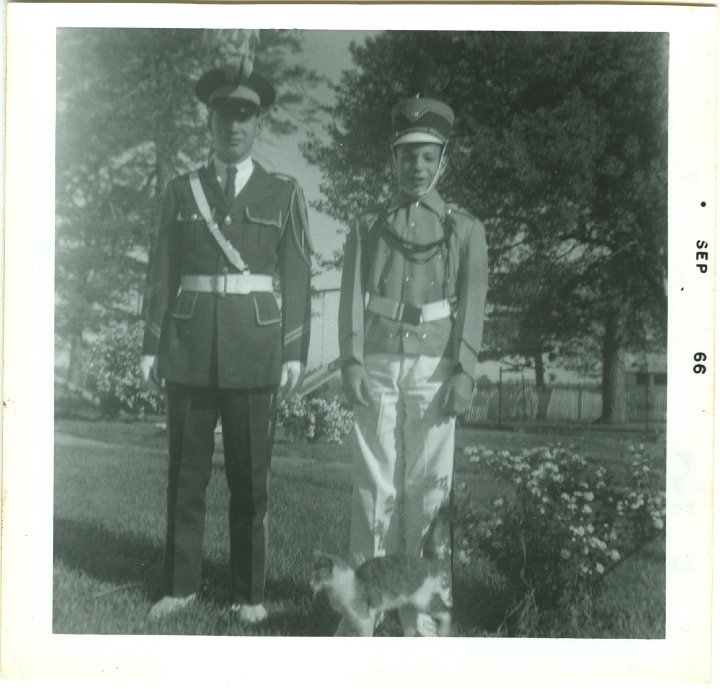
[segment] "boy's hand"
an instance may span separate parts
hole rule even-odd
[[[342,375],[345,393],[352,404],[358,404],[365,407],[369,406],[370,392],[370,383],[363,365],[357,362],[352,362],[343,366]]]
[[[469,408],[473,392],[473,379],[467,374],[463,372],[457,372],[452,375],[446,383],[441,400],[441,405],[447,415],[452,416],[458,416],[464,414]]]

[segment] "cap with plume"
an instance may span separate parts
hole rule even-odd
[[[446,84],[440,76],[432,57],[426,54],[419,54],[414,62],[412,73],[408,82],[411,97],[400,100],[391,111],[392,127],[392,145],[396,146],[405,143],[433,143],[446,144],[449,138],[454,120],[454,113],[450,106],[438,99],[437,95]]]

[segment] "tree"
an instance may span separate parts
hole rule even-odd
[[[57,45],[56,266],[56,325],[58,334],[71,342],[69,379],[78,383],[84,335],[112,319],[135,318],[144,280],[146,260],[164,188],[171,177],[201,163],[207,153],[207,125],[203,109],[192,96],[195,79],[208,67],[233,61],[239,63],[250,55],[258,31],[182,29],[59,29]],[[320,82],[317,74],[291,63],[300,46],[297,35],[289,31],[267,31],[260,36],[261,47],[255,56],[257,68],[279,85],[277,103],[266,119],[270,135],[294,130],[292,117],[313,107],[307,89]]]
[[[345,74],[338,87],[328,145],[315,136],[306,145],[306,156],[324,171],[326,201],[320,209],[346,223],[361,209],[388,195],[392,182],[388,168],[390,108],[401,97],[411,95],[405,90],[414,59],[420,52],[429,53],[437,64],[441,96],[453,106],[457,117],[450,152],[449,166],[439,189],[483,220],[487,228],[492,272],[488,329],[491,346],[513,333],[503,345],[508,353],[527,353],[539,360],[563,342],[595,331],[600,323],[603,343],[603,420],[623,422],[622,349],[642,344],[663,331],[665,317],[667,145],[667,37],[661,34],[452,32],[388,32],[352,49],[357,68]]]

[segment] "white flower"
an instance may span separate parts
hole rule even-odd
[[[616,549],[612,549],[608,551],[608,555],[610,559],[616,562],[620,560],[620,554],[618,550]]]
[[[600,562],[596,563],[596,569],[598,573],[602,574],[605,572],[605,568],[604,567]]]
[[[563,548],[562,550],[561,548],[560,554],[563,559],[569,559],[571,554],[568,550]]]
[[[585,514],[591,514],[592,512],[592,508],[588,505],[584,505],[582,509],[582,512]]]

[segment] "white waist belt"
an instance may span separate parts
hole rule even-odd
[[[183,291],[200,292],[220,294],[248,294],[254,292],[273,292],[273,281],[271,275],[251,274],[232,274],[206,275],[182,275],[180,287]]]
[[[397,301],[374,294],[370,294],[367,310],[390,319],[414,325],[418,325],[425,322],[440,320],[451,316],[453,310],[450,301],[446,299],[419,305],[413,305]]]

